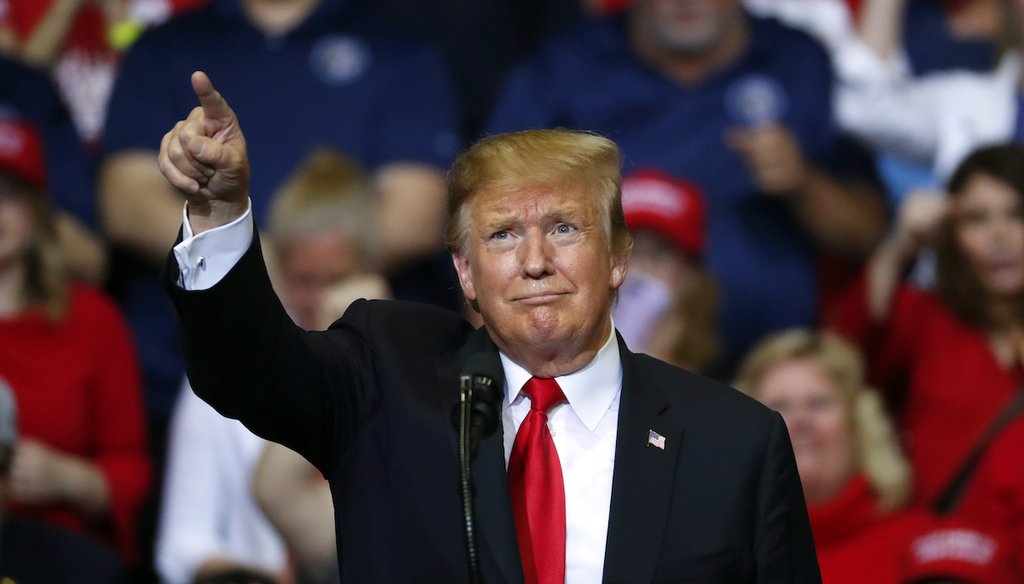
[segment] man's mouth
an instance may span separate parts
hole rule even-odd
[[[546,291],[544,292],[535,292],[513,298],[514,302],[531,305],[534,304],[543,304],[555,301],[566,294],[565,292]]]

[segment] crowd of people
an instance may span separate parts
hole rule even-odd
[[[976,584],[1024,581],[1024,139],[1024,0],[591,0],[454,2],[409,0],[0,0],[0,501],[0,576],[33,583],[53,559],[9,552],[41,540],[105,582],[334,582],[338,574],[330,491],[315,467],[284,447],[264,441],[197,398],[188,385],[173,309],[157,278],[183,225],[183,197],[166,180],[156,157],[165,133],[197,104],[189,78],[206,71],[245,126],[252,212],[274,288],[296,325],[313,330],[328,328],[355,298],[398,298],[452,309],[479,326],[481,317],[463,297],[446,247],[447,169],[459,151],[482,136],[517,130],[560,127],[590,131],[614,140],[622,150],[622,208],[635,242],[612,318],[629,348],[729,383],[781,413],[789,428],[825,583],[959,581]],[[212,278],[197,255],[186,282]]]

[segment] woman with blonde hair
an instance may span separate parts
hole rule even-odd
[[[904,550],[914,536],[933,526],[933,521],[926,513],[902,511],[911,491],[911,474],[878,394],[864,384],[864,365],[856,349],[835,335],[797,329],[779,333],[758,344],[743,362],[736,384],[737,388],[781,413],[788,427],[805,496],[823,578],[825,583],[898,582]]]

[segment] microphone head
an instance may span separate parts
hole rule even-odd
[[[492,385],[503,386],[504,380],[504,375],[503,368],[497,353],[486,351],[473,354],[468,358],[463,367],[463,371],[462,375],[471,377],[476,385],[478,378],[482,383],[484,379]]]
[[[479,425],[481,437],[488,436],[496,430],[500,413],[500,406],[503,394],[504,384],[504,372],[497,353],[488,351],[473,354],[468,358],[463,367],[462,379],[470,381],[473,392],[473,397],[471,406],[473,415],[473,425]]]

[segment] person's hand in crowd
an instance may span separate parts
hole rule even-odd
[[[951,207],[949,199],[942,193],[929,190],[920,189],[909,194],[900,208],[897,226],[894,236],[899,249],[904,256],[912,256],[917,254],[922,247],[935,243],[941,226],[948,219]]]
[[[106,511],[109,501],[109,494],[105,479],[95,465],[63,453],[32,438],[20,438],[11,464],[10,481],[12,498],[18,502],[28,504],[45,504],[59,502],[68,502],[93,515],[99,515]]]
[[[896,228],[875,252],[868,265],[868,305],[870,317],[877,323],[884,323],[888,319],[893,297],[907,266],[914,261],[922,248],[935,242],[941,227],[949,217],[951,205],[948,198],[944,194],[926,190],[917,190],[908,195],[901,207]]]
[[[22,503],[35,504],[43,504],[59,501],[63,496],[65,491],[63,466],[64,468],[63,455],[48,446],[33,439],[23,438],[18,442],[11,468],[11,488],[14,499]]]
[[[774,123],[754,128],[730,128],[726,134],[726,143],[742,157],[759,189],[766,194],[777,195],[785,195],[800,192],[808,182],[811,170],[794,135],[784,126]]]
[[[160,170],[171,184],[184,193],[188,202],[189,220],[194,234],[229,223],[243,214],[247,207],[249,171],[246,143],[234,112],[203,72],[195,72],[191,78],[193,89],[200,103],[185,120],[180,121],[163,138],[158,159]]]

